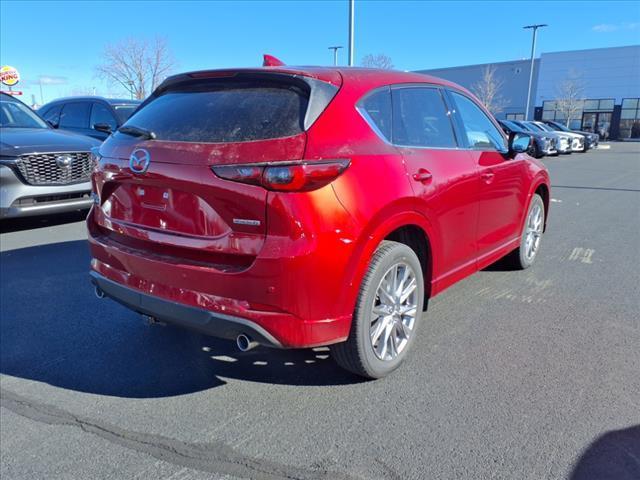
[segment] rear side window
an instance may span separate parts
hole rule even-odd
[[[402,146],[434,147],[443,148],[453,148],[457,147],[452,125],[443,99],[438,89],[426,87],[411,87],[392,90],[393,108],[393,143]]]
[[[392,116],[391,97],[389,88],[372,93],[368,96],[360,103],[359,107],[360,111],[365,113],[368,121],[372,124],[387,141],[391,142],[392,130]]]
[[[223,81],[215,80],[193,82],[170,90],[160,95],[130,117],[125,125],[140,127],[154,132],[158,140],[194,142],[242,142],[285,137],[304,132],[304,121],[310,93],[297,84],[284,82],[262,80],[258,81],[240,80],[229,80]]]
[[[506,147],[504,138],[498,129],[484,112],[472,101],[466,97],[455,92],[451,92],[457,107],[458,112],[463,122],[469,145],[470,148],[481,150],[505,150]]]
[[[89,128],[89,119],[90,103],[86,102],[76,102],[70,103],[64,105],[61,112],[59,124],[61,128],[67,127],[82,128]]]
[[[53,105],[47,109],[43,112],[39,112],[44,119],[55,125],[59,125],[60,114],[62,105]]]

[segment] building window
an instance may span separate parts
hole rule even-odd
[[[507,113],[506,116],[506,120],[525,120],[524,115],[524,113]]]
[[[612,111],[614,107],[614,99],[589,99],[584,101],[584,105],[583,110],[586,111]]]
[[[614,99],[605,99],[599,101],[599,110],[604,111],[613,111],[614,105]]]
[[[620,126],[620,138],[625,139],[640,139],[640,99],[636,98],[632,98],[630,99],[623,99],[622,104]]]
[[[569,122],[569,128],[578,130],[582,128],[583,118],[585,112],[612,112],[614,107],[614,99],[587,99],[578,102],[577,108]],[[559,101],[544,101],[543,105],[542,120],[554,120],[566,125],[566,112],[562,109]]]

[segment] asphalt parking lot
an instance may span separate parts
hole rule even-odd
[[[214,478],[299,479],[640,479],[640,144],[613,144],[607,149],[544,160],[551,172],[553,191],[549,224],[536,265],[525,272],[504,271],[498,264],[452,287],[431,302],[409,362],[387,379],[367,383],[337,368],[326,350],[278,351],[260,348],[241,354],[232,344],[170,327],[149,327],[135,314],[110,301],[96,299],[88,280],[88,257],[82,215],[4,222],[1,235],[0,418],[2,479],[65,478],[170,478],[174,480]]]

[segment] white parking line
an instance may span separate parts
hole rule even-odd
[[[592,257],[595,252],[594,249],[585,248],[581,247],[577,247],[573,249],[573,250],[568,259],[568,260],[573,261],[579,261],[586,264],[593,264]]]

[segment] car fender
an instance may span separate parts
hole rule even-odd
[[[520,225],[520,231],[523,231],[529,207],[534,194],[541,185],[543,185],[547,188],[548,194],[548,198],[543,200],[545,204],[545,215],[544,219],[545,223],[544,227],[545,231],[551,202],[551,191],[548,173],[547,174],[546,169],[538,172],[531,183],[531,187],[528,194],[526,206],[523,210]]]
[[[351,312],[354,310],[361,283],[368,269],[371,259],[380,243],[394,231],[402,226],[416,226],[424,232],[430,249],[430,268],[431,272],[437,271],[437,254],[435,254],[439,249],[438,236],[432,223],[420,212],[413,210],[396,211],[392,213],[384,209],[370,221],[365,229],[360,234],[353,251],[352,260],[345,270],[345,288],[340,304],[349,306]],[[425,290],[430,292],[430,284],[435,275],[431,274],[429,278],[425,278]]]

